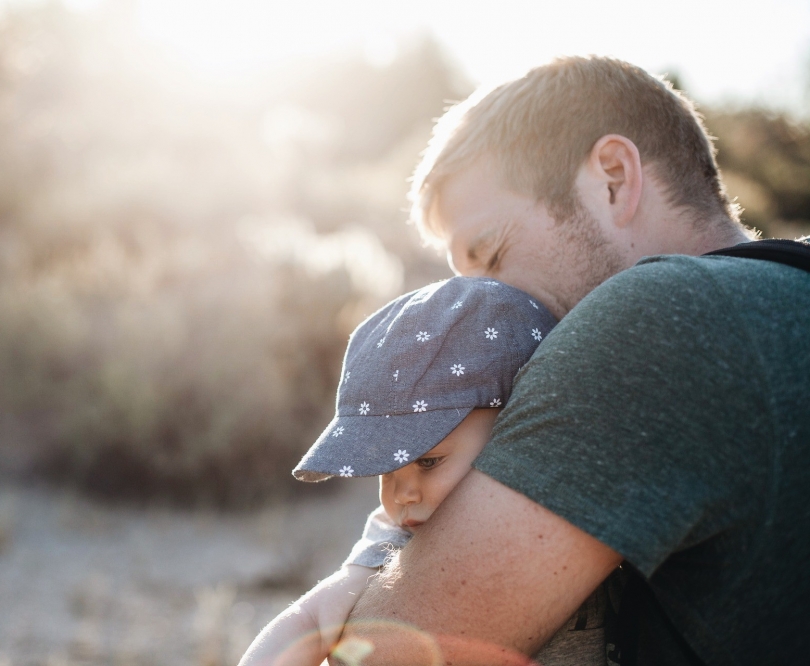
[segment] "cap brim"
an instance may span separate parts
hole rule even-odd
[[[414,461],[433,448],[455,429],[474,407],[459,409],[436,410],[411,414],[382,416],[336,416],[294,469],[292,474],[299,480],[311,482],[319,481],[335,476],[355,477],[380,475],[394,471]]]

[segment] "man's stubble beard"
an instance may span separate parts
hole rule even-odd
[[[629,267],[618,247],[605,236],[598,223],[587,209],[577,200],[572,214],[557,224],[564,242],[566,260],[571,268],[569,287],[564,304],[569,311],[590,292],[612,276]]]

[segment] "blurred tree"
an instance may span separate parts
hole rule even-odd
[[[414,40],[387,66],[376,67],[358,55],[288,65],[250,84],[198,80],[132,31],[130,0],[96,13],[75,14],[54,3],[16,6],[0,17],[0,472],[41,472],[107,496],[242,505],[295,492],[289,469],[330,418],[344,345],[351,328],[394,294],[449,275],[442,257],[424,251],[414,230],[405,226],[407,181],[434,121],[450,101],[464,98],[472,89],[429,36]],[[719,135],[720,163],[750,222],[767,231],[781,229],[773,222],[810,220],[810,145],[807,125],[758,110],[708,111],[709,127]]]
[[[426,35],[404,46],[391,64],[383,68],[376,67],[360,56],[344,61],[337,61],[317,70],[314,80],[305,78],[291,93],[290,97],[310,109],[336,117],[343,129],[338,158],[347,161],[363,160],[374,161],[381,159],[416,130],[423,132],[430,121],[440,116],[447,104],[465,98],[472,91],[469,82],[448,65],[447,58],[433,37]]]
[[[330,418],[342,355],[349,330],[403,286],[418,286],[448,272],[439,258],[424,254],[413,230],[403,229],[405,181],[457,77],[429,39],[409,50],[383,71],[354,58],[280,71],[260,85],[243,87],[198,81],[134,35],[122,12],[75,15],[52,3],[9,10],[0,21],[0,456],[0,472],[39,472],[109,497],[246,505],[306,488],[291,481],[289,470]],[[274,252],[259,251],[253,237],[270,231]],[[383,238],[379,249],[370,240],[369,231]],[[305,244],[280,242],[287,237],[303,238]]]
[[[759,109],[712,111],[706,113],[707,126],[717,135],[718,161],[726,179],[730,194],[737,197],[744,210],[743,218],[746,223],[759,229],[767,236],[786,232],[807,233],[810,228],[810,123],[791,118],[787,114]]]
[[[787,112],[754,107],[701,108],[707,127],[716,138],[717,158],[729,195],[744,209],[742,219],[749,226],[754,227],[766,237],[777,236],[796,236],[810,233],[810,117],[794,118]],[[683,80],[676,69],[665,75],[677,90],[685,90]]]

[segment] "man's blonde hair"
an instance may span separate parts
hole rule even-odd
[[[653,164],[655,174],[666,187],[672,205],[692,212],[696,227],[702,229],[719,217],[737,222],[738,208],[728,200],[716,162],[714,144],[692,102],[668,82],[628,63],[606,57],[566,57],[529,71],[525,76],[484,93],[479,92],[448,110],[435,126],[433,136],[413,177],[411,190],[412,218],[427,241],[441,244],[441,231],[432,227],[427,213],[444,180],[485,156],[494,159],[505,186],[543,202],[556,220],[569,220],[577,212],[578,200],[574,187],[577,172],[598,138],[617,133],[636,143],[643,164]]]

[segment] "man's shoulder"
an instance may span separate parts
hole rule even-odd
[[[742,308],[754,314],[759,306],[761,316],[771,316],[774,311],[788,307],[793,309],[796,302],[810,301],[810,273],[772,261],[722,256],[657,255],[644,258],[632,267],[612,277],[589,294],[569,315],[575,315],[571,323],[592,317],[595,312],[613,318],[617,326],[623,318],[638,316],[649,321],[656,313],[682,311],[699,318],[720,310],[726,318]]]
[[[644,337],[658,334],[660,328],[669,329],[693,325],[706,320],[715,309],[723,305],[725,298],[722,282],[717,282],[718,268],[702,258],[677,255],[665,255],[645,258],[634,266],[615,275],[597,287],[566,315],[546,341],[552,343],[544,348],[546,352],[565,335],[587,336],[589,345],[607,337],[606,343],[612,346],[619,341],[635,337],[640,334]]]
[[[798,441],[807,430],[807,420],[795,407],[806,402],[810,372],[810,280],[804,271],[760,260],[671,256],[650,258],[605,282],[574,308],[547,337],[518,377],[513,394],[493,431],[493,440],[476,463],[477,468],[533,499],[621,553],[641,571],[649,576],[670,554],[732,524],[743,509],[756,513],[767,489],[774,442],[792,437]],[[734,497],[734,502],[714,504],[717,497]]]
[[[631,286],[635,288],[647,290],[676,287],[681,284],[700,284],[722,282],[726,276],[734,276],[735,280],[741,277],[750,276],[751,280],[755,281],[766,275],[778,275],[785,269],[790,273],[801,272],[773,261],[723,256],[657,255],[644,257],[630,268],[614,276],[603,285],[619,286],[624,287]]]
[[[682,255],[654,255],[644,257],[632,267],[618,274],[611,279],[638,281],[654,288],[656,284],[677,284],[682,281],[715,282],[723,283],[725,279],[729,278],[736,282],[741,279],[745,281],[757,282],[770,277],[774,279],[805,280],[809,274],[805,271],[773,260],[721,255],[702,255],[698,256]]]
[[[618,297],[625,301],[628,294],[642,296],[646,294],[655,295],[663,292],[671,296],[684,293],[688,295],[696,288],[704,292],[718,270],[720,262],[712,262],[703,257],[695,257],[683,255],[657,255],[643,258],[633,266],[615,275],[594,290],[585,300],[605,300]]]

